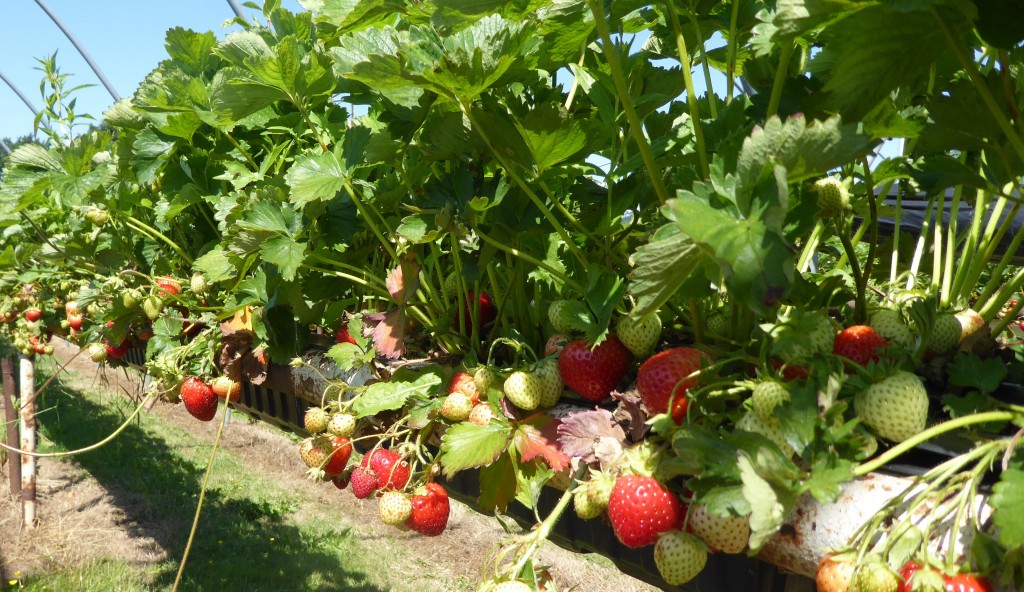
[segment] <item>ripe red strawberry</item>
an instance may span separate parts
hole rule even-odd
[[[69,328],[76,330],[81,330],[84,324],[84,317],[80,314],[72,314],[67,317]]]
[[[677,586],[690,581],[702,571],[707,561],[707,551],[696,538],[681,531],[673,531],[662,535],[657,541],[654,551],[655,563],[664,580],[670,585]]]
[[[853,561],[853,556],[833,554],[825,557],[820,561],[817,569],[815,579],[818,592],[846,592],[850,591],[856,565]]]
[[[162,276],[156,280],[156,284],[160,289],[157,294],[161,297],[165,297],[168,295],[181,295],[181,287],[179,282],[170,276]]]
[[[630,353],[617,337],[610,336],[603,342],[592,350],[585,340],[576,340],[565,346],[558,359],[559,372],[565,385],[587,400],[597,403],[606,400],[628,371],[631,358]]]
[[[473,405],[479,404],[480,390],[473,377],[467,372],[461,371],[454,374],[450,380],[448,388],[448,393],[460,392],[470,397]]]
[[[486,326],[492,322],[497,318],[497,311],[495,306],[493,297],[489,294],[485,292],[480,292],[479,297],[479,315],[480,327]],[[472,322],[473,318],[474,302],[477,298],[476,292],[470,291],[467,298],[465,299],[463,308],[459,313],[459,317],[455,329],[465,326],[467,334],[471,332],[473,326]]]
[[[182,383],[180,389],[180,397],[187,411],[196,418],[205,421],[211,421],[217,412],[218,398],[211,387],[197,377],[188,377]]]
[[[721,516],[711,513],[704,504],[693,504],[691,510],[687,524],[695,535],[702,539],[706,544],[714,550],[729,554],[740,554],[746,549],[750,535],[749,518],[745,516]]]
[[[327,436],[331,444],[332,450],[331,455],[327,462],[322,468],[326,475],[333,477],[341,475],[344,471],[351,456],[353,449],[349,439],[345,437],[331,435]]]
[[[34,322],[38,321],[42,315],[42,311],[38,308],[32,307],[25,310],[24,316],[27,321]]]
[[[913,561],[905,563],[899,572],[899,584],[896,592],[945,592],[950,589],[947,585],[947,581],[950,576],[945,576],[930,567],[924,567]],[[960,592],[957,588],[951,589]]]
[[[116,346],[112,346],[108,340],[106,344],[107,357],[114,359],[122,359],[127,353],[130,348],[130,341],[126,339]]]
[[[357,343],[351,335],[347,325],[342,324],[337,330],[335,336],[337,344],[345,343],[349,343],[353,345],[357,345]]]
[[[216,395],[220,398],[229,398],[230,401],[235,402],[240,401],[241,391],[241,383],[235,381],[226,376],[219,376],[212,382],[211,387]]]
[[[972,574],[957,574],[944,576],[947,592],[994,592],[991,584],[983,577]]]
[[[607,512],[617,538],[627,547],[636,548],[650,545],[655,543],[659,534],[667,531],[681,528],[685,512],[680,499],[652,477],[637,475],[624,475],[617,479],[608,502]]]
[[[698,383],[699,376],[689,376],[700,370],[701,366],[710,361],[709,357],[701,351],[687,347],[671,348],[654,355],[641,365],[637,379],[637,387],[643,403],[652,414],[666,413],[669,409],[669,401],[672,400],[672,417],[677,423],[681,423],[686,414],[688,404],[687,391]]]
[[[872,327],[865,325],[855,325],[842,330],[834,339],[833,354],[844,357],[861,366],[865,366],[871,361],[877,361],[881,359],[881,351],[888,346],[887,340]]]
[[[365,499],[372,495],[377,489],[377,477],[372,471],[367,468],[361,466],[353,468],[351,475],[350,480],[353,494],[357,499]]]
[[[408,462],[402,459],[398,453],[385,449],[376,449],[364,457],[360,465],[364,468],[369,468],[376,477],[377,481],[377,489],[384,490],[402,490],[408,482],[410,475],[410,468]]]
[[[442,533],[446,527],[450,511],[449,499],[446,491],[441,485],[431,482],[418,489],[411,499],[412,505],[412,512],[405,524],[413,530],[427,536],[436,536]]]

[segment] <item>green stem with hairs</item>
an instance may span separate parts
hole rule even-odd
[[[709,105],[709,113],[712,119],[718,119],[717,109],[716,98],[713,92],[713,87],[710,70],[707,57],[707,52],[706,47],[702,47],[701,56],[701,63],[707,91],[706,94]],[[703,39],[701,28],[694,12],[691,6],[691,10],[687,15],[691,25],[693,26],[697,34],[697,39]]]
[[[655,160],[649,144],[645,138],[641,120],[638,116],[632,103],[620,60],[618,52],[612,41],[607,19],[604,13],[602,2],[598,0],[587,0],[587,4],[594,16],[596,28],[602,41],[603,52],[608,62],[612,79],[621,102],[630,130],[652,182],[653,187],[660,203],[664,204],[668,200],[669,195],[662,178],[662,172]],[[689,76],[688,69],[684,66],[684,75]],[[699,128],[699,119],[694,125]]]
[[[772,89],[766,114],[766,119],[771,117],[777,114],[785,81],[786,75],[791,58],[795,48],[795,41],[789,40],[782,46],[780,60],[773,82]]]
[[[193,260],[178,244],[156,229],[150,226],[128,214],[123,212],[116,213],[123,218],[126,225],[135,230],[144,234],[153,239],[166,244],[191,267]]]
[[[956,418],[933,426],[896,445],[873,459],[855,467],[851,474],[857,478],[868,474],[878,469],[919,445],[935,437],[954,430],[978,424],[1011,421],[1019,416],[1011,411],[991,411]]]
[[[371,215],[367,210],[367,205],[363,203],[361,198],[356,192],[349,181],[345,179],[344,186],[351,198],[364,222],[366,223],[396,264],[399,264],[399,257],[394,248],[381,232]]]
[[[586,292],[581,285],[554,268],[524,252],[512,247],[499,242],[482,232],[479,228],[473,229],[482,240],[500,250],[534,265],[550,273],[579,294],[583,294]]]
[[[672,0],[666,3],[667,13],[672,24],[686,90],[688,107],[693,125],[697,151],[703,178],[710,178],[710,172],[706,147],[701,121],[699,105],[697,99],[691,71],[692,63],[687,49],[679,20]],[[708,94],[710,102],[711,89],[710,80],[708,80]],[[713,116],[716,110],[712,101],[711,109]]]
[[[851,274],[856,288],[854,318],[858,324],[864,324],[866,320],[866,282],[860,266],[859,260],[843,219],[836,217],[834,221],[836,228],[836,233],[848,257]]]
[[[539,524],[535,528],[530,535],[530,544],[514,566],[512,571],[513,577],[517,577],[537,550],[550,535],[552,530],[572,500],[575,489],[580,483],[579,479],[587,472],[587,464],[582,464],[574,476],[572,483],[566,490],[548,516]]]

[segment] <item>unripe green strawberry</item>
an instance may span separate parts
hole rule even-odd
[[[487,367],[482,367],[477,369],[473,376],[473,380],[482,396],[486,393],[489,388],[496,384],[498,377],[494,371]]]
[[[961,326],[955,315],[951,313],[940,313],[936,319],[927,342],[927,349],[934,353],[940,354],[945,353],[953,349],[958,344],[961,333]]]
[[[795,450],[787,441],[778,424],[772,424],[762,421],[756,412],[750,411],[743,416],[736,424],[736,428],[742,430],[762,435],[777,446],[784,456],[791,457],[795,454]]]
[[[585,520],[589,520],[600,516],[606,508],[594,502],[593,498],[589,493],[589,482],[579,485],[573,493],[573,499],[574,509],[578,517]]]
[[[440,414],[446,419],[453,422],[460,422],[468,419],[473,408],[473,404],[471,398],[464,393],[457,391],[447,395],[442,402],[440,409]]]
[[[404,493],[396,491],[389,491],[382,494],[380,498],[378,507],[380,516],[383,522],[390,525],[399,525],[404,523],[411,516],[412,510],[412,504],[410,500]]]
[[[544,392],[544,386],[540,379],[533,373],[521,371],[515,371],[507,378],[504,384],[504,392],[509,401],[518,408],[528,411],[536,409],[539,405]]]
[[[808,360],[818,355],[831,352],[833,348],[835,335],[835,329],[827,315],[819,310],[798,314],[778,325],[773,332],[774,342],[772,351],[787,363],[797,363]]]
[[[535,365],[533,372],[541,382],[542,390],[539,406],[547,408],[554,406],[560,398],[563,390],[563,383],[558,368],[558,363],[556,359],[552,358],[546,358]]]
[[[327,437],[321,436],[315,436],[301,441],[299,448],[300,456],[309,469],[320,470],[326,463],[333,450],[333,446],[331,442]]]
[[[705,324],[705,330],[707,334],[713,338],[718,337],[728,336],[730,332],[730,321],[727,315],[722,310],[717,310],[708,315]]]
[[[692,504],[691,508],[688,523],[693,533],[700,538],[710,547],[714,550],[729,554],[739,554],[745,550],[750,536],[749,518],[745,516],[721,516],[710,513],[705,504]]]
[[[192,275],[190,282],[190,287],[193,292],[199,294],[205,294],[208,289],[208,284],[206,278],[202,273],[197,272]]]
[[[458,290],[458,277],[454,272],[446,277],[443,290],[446,299],[451,300],[456,298]]]
[[[575,300],[555,300],[549,305],[548,312],[548,318],[556,332],[564,334],[569,334],[577,332],[581,329],[580,325],[591,321],[591,317],[586,307],[582,302]]]
[[[347,413],[334,413],[331,416],[327,426],[327,431],[333,435],[344,437],[349,437],[354,433],[356,425],[356,419],[354,415]]]
[[[133,309],[138,305],[140,297],[141,296],[139,290],[133,288],[125,291],[122,296],[122,304],[127,309]]]
[[[493,592],[534,592],[534,588],[526,583],[518,581],[506,581],[498,584],[493,588]]]
[[[309,407],[304,414],[304,426],[307,431],[312,434],[319,434],[326,431],[330,420],[330,414],[325,410],[319,407]]]
[[[660,338],[662,329],[662,323],[660,318],[657,314],[653,314],[640,320],[629,317],[623,317],[616,326],[616,334],[625,346],[635,356],[642,358],[648,357],[652,353]]]
[[[607,472],[592,470],[587,492],[591,499],[591,503],[601,507],[603,510],[607,508],[617,477]]]
[[[105,345],[98,343],[91,343],[88,347],[88,353],[92,361],[99,363],[107,359],[107,351]]]
[[[813,188],[817,195],[817,201],[821,217],[827,219],[844,216],[849,206],[849,194],[842,182],[831,177],[825,177],[815,182]]]
[[[871,315],[869,322],[870,326],[887,340],[890,345],[896,348],[908,349],[912,349],[914,345],[914,335],[911,329],[903,320],[899,313],[893,310],[887,309],[880,309]]]
[[[873,560],[858,566],[852,580],[851,592],[896,592],[900,582],[898,575],[889,568],[887,564],[880,560]]]
[[[155,320],[160,316],[163,306],[162,300],[155,296],[149,296],[143,300],[142,307],[145,314],[150,320]]]
[[[765,380],[757,384],[752,391],[751,400],[751,406],[753,410],[763,422],[771,424],[778,422],[774,415],[777,407],[790,400],[790,394],[786,386],[780,382],[772,380]]]
[[[707,551],[696,538],[680,531],[669,531],[661,536],[655,546],[654,551],[655,563],[664,580],[670,585],[676,586],[681,585],[693,579],[703,570],[707,560]]]
[[[105,210],[94,207],[90,207],[85,212],[85,217],[93,224],[99,226],[105,224],[109,219],[109,213]]]
[[[858,416],[880,436],[894,442],[900,442],[924,430],[927,419],[929,402],[926,390],[919,377],[907,371],[898,371],[893,375],[872,384],[855,396],[854,407]]]

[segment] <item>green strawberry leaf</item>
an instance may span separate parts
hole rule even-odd
[[[423,369],[412,370],[404,367],[398,371],[387,381],[378,382],[368,386],[353,402],[352,409],[357,418],[371,416],[386,410],[396,410],[402,408],[411,397],[426,398],[443,382],[437,367],[431,367]]]
[[[290,188],[289,199],[291,203],[300,208],[313,201],[324,201],[332,199],[344,186],[345,181],[349,178],[348,171],[334,152],[323,152],[318,154],[298,156],[292,166],[285,175],[285,180]]]
[[[959,353],[947,369],[948,377],[951,384],[958,386],[976,389],[984,393],[994,392],[1005,378],[1007,373],[1006,364],[999,358],[993,358],[983,359],[973,353]]]
[[[483,512],[506,511],[509,504],[515,498],[518,484],[516,468],[508,452],[504,452],[493,462],[483,467],[480,472],[480,493],[477,504]]]
[[[218,245],[206,253],[195,260],[193,264],[194,269],[204,274],[208,282],[213,283],[220,282],[235,277],[238,271],[227,253],[222,246]]]
[[[747,454],[741,452],[737,460],[737,464],[742,482],[743,495],[750,507],[750,521],[751,535],[749,544],[752,551],[758,551],[782,525],[785,518],[785,510],[776,493],[767,480],[760,476]]]
[[[459,471],[491,464],[507,449],[512,433],[510,426],[504,422],[493,421],[483,426],[466,422],[459,423],[449,428],[442,437],[438,459],[443,468],[443,474],[449,478]]]
[[[1024,512],[1019,511],[1024,505],[1024,470],[1017,468],[1012,468],[1003,472],[998,483],[993,488],[993,495],[988,499],[993,509],[993,520],[998,530],[999,541],[1007,548],[1014,548],[1024,545]]]
[[[648,243],[638,248],[634,257],[636,265],[630,276],[629,292],[637,300],[632,312],[636,316],[643,316],[654,313],[661,308],[683,288],[687,281],[707,259],[699,247],[686,235],[681,232],[676,224],[669,224],[657,230]]]
[[[538,462],[526,462],[518,465],[516,473],[517,486],[515,499],[528,508],[537,509],[537,503],[545,486],[556,473],[547,466]]]
[[[585,296],[587,303],[596,316],[595,322],[591,323],[585,329],[585,337],[589,343],[596,345],[604,341],[610,325],[612,316],[624,298],[626,291],[625,281],[618,274],[598,266],[593,266],[588,269],[588,281],[587,292]]]

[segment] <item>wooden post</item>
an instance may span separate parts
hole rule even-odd
[[[19,354],[20,370],[21,433],[21,449],[27,452],[36,452],[36,411],[34,369],[34,358]],[[36,520],[36,466],[35,457],[27,454],[21,457],[21,467],[23,527],[28,528],[34,528]]]
[[[18,411],[15,405],[17,397],[17,376],[15,372],[14,357],[3,357],[0,361],[0,373],[2,377],[3,399],[5,411],[5,419],[6,445],[12,448],[19,448],[19,432]],[[21,496],[21,455],[16,452],[7,451],[9,471],[10,490],[12,497]]]

